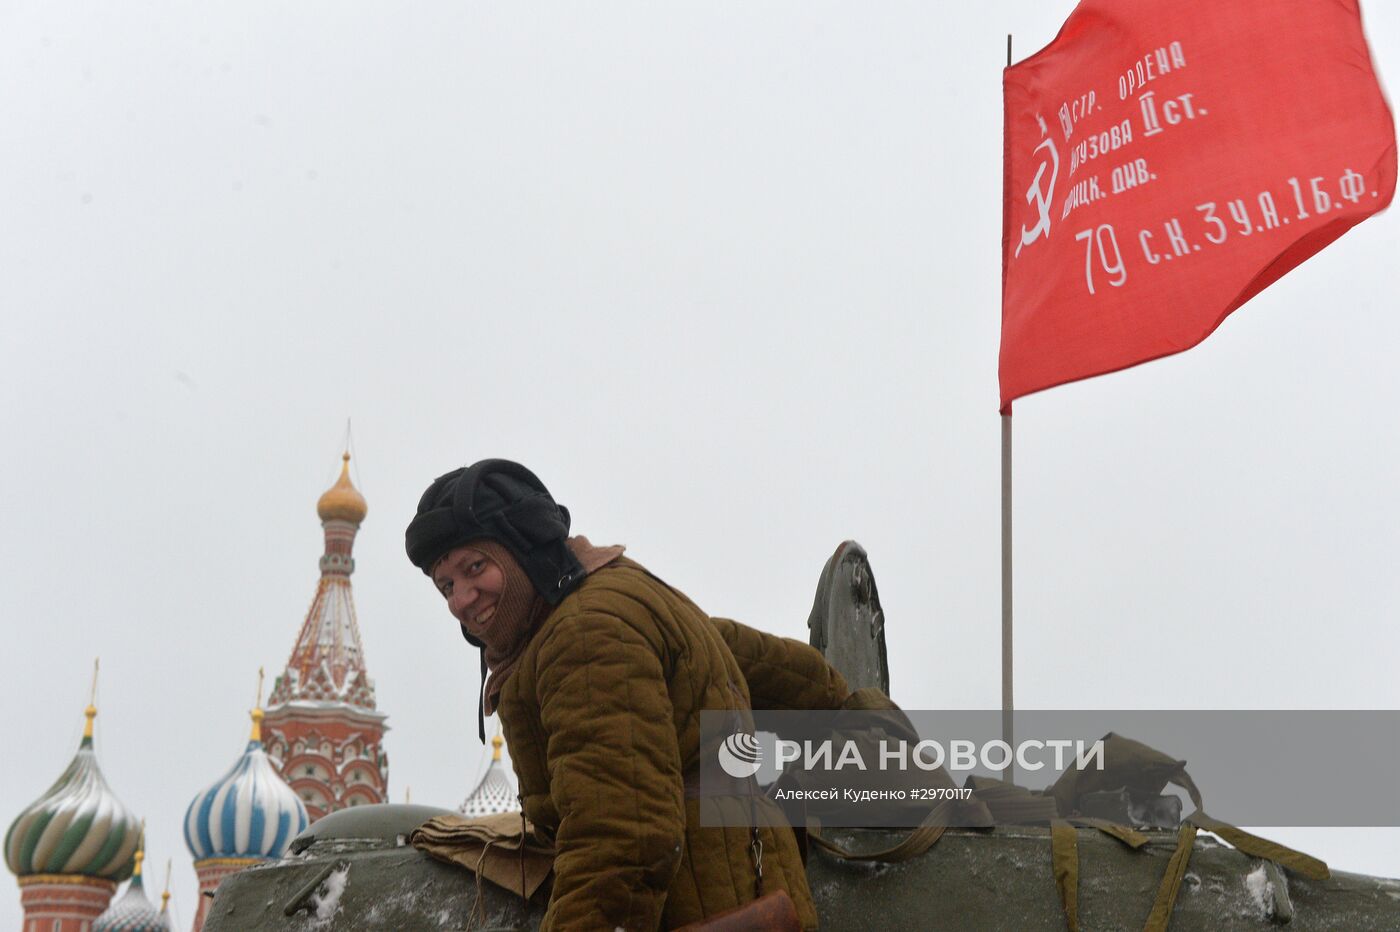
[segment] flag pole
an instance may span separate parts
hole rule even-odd
[[[1013,747],[1013,650],[1012,548],[1012,423],[1010,414],[1002,414],[1001,423],[1002,561],[1002,736],[1007,745]],[[1014,762],[1009,760],[1003,774],[1005,781],[1014,782]]]
[[[1001,654],[1002,668],[1002,736],[1007,745],[1013,748],[1013,597],[1012,574],[1012,425],[1010,413],[1001,414],[1001,494],[1002,622]],[[1014,783],[1015,773],[1013,754],[1003,771],[1003,780]],[[1012,34],[1007,34],[1006,62],[1008,69],[1012,62]]]

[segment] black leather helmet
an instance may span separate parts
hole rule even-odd
[[[584,579],[584,571],[566,544],[570,525],[569,510],[556,503],[542,482],[528,468],[506,459],[487,459],[440,476],[425,491],[404,536],[409,559],[429,576],[438,559],[455,548],[483,538],[497,541],[511,552],[541,596],[552,605],[557,604]]]

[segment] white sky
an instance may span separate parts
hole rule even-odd
[[[489,455],[517,458],[535,469],[596,543],[617,543],[712,611],[801,638],[821,563],[848,536],[870,550],[887,616],[894,697],[908,707],[995,708],[999,701],[999,426],[997,414],[1002,68],[1008,31],[1021,58],[1051,40],[1073,3],[1023,1],[971,5],[818,3],[549,5],[285,3],[72,5],[13,2],[0,7],[0,476],[0,618],[11,647],[0,658],[11,735],[0,763],[0,815],[6,824],[62,771],[78,741],[93,655],[101,655],[99,758],[115,792],[148,821],[152,867],[173,856],[179,927],[193,919],[196,883],[180,830],[186,804],[242,751],[258,666],[284,665],[315,586],[322,537],[313,504],[337,474],[346,416],[354,419],[354,477],[370,503],[353,576],[368,663],[389,716],[392,797],[455,807],[482,761],[473,712],[477,666],[435,593],[403,556],[402,531],[423,488],[439,472]],[[1169,360],[1027,398],[1016,405],[1017,700],[1025,708],[1398,708],[1400,497],[1395,488],[1395,273],[1400,227],[1393,212],[1367,222],[1238,312],[1202,347]],[[1345,870],[1400,874],[1400,831],[1277,832]],[[1400,72],[1400,4],[1370,2],[1366,19],[1379,69]],[[18,925],[18,889],[0,898],[0,926]]]

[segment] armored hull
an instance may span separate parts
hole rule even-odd
[[[207,917],[206,932],[306,932],[310,930],[535,930],[543,916],[547,888],[528,903],[460,868],[436,861],[406,843],[414,826],[445,811],[420,806],[384,805],[342,810],[312,825],[284,859],[228,877],[220,887]],[[1061,932],[1065,920],[1052,873],[1049,830],[1028,827],[975,831],[949,830],[927,854],[897,865],[845,861],[813,849],[807,874],[824,930],[951,929]],[[1172,930],[1265,930],[1287,919],[1291,928],[1302,930],[1392,930],[1400,928],[1400,881],[1341,873],[1321,882],[1290,875],[1276,884],[1264,864],[1203,836],[1196,843],[1171,921]],[[1149,844],[1135,852],[1093,829],[1079,830],[1079,910],[1083,929],[1142,929],[1176,840],[1175,832],[1151,832]],[[831,839],[853,850],[888,848],[898,834],[860,830],[831,831]]]

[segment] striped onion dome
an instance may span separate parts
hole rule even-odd
[[[261,741],[262,710],[258,707],[252,714],[254,723],[250,740],[243,754],[222,778],[195,797],[188,808],[185,820],[185,841],[196,861],[215,858],[274,860],[282,855],[290,841],[306,827],[309,820],[304,804],[271,764]]]
[[[66,770],[44,795],[25,809],[9,828],[4,841],[5,857],[10,870],[21,877],[38,874],[77,875],[119,881],[131,875],[140,833],[139,819],[110,791],[96,759],[93,744],[93,721],[98,710],[90,704],[85,711],[87,721],[78,751]]]
[[[153,905],[145,894],[142,878],[142,866],[143,852],[138,850],[135,856],[135,867],[131,882],[124,895],[114,901],[91,926],[91,932],[172,932],[167,916]]]
[[[492,738],[493,751],[492,760],[478,785],[459,807],[459,813],[471,817],[518,811],[520,807],[515,790],[502,764],[502,738],[498,734]]]

